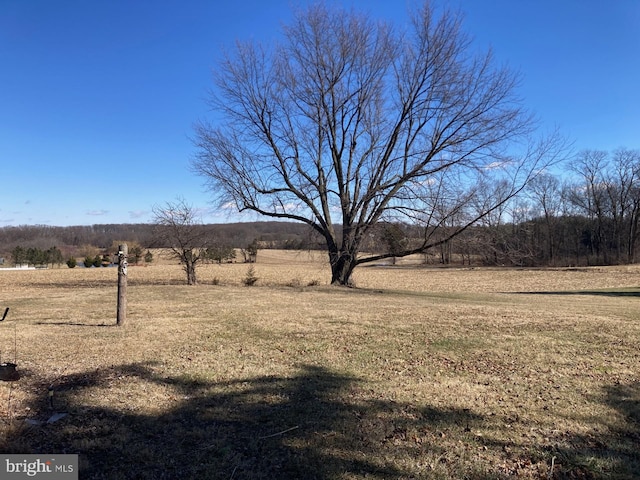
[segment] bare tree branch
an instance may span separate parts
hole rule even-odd
[[[423,251],[447,239],[433,240],[433,229],[448,222],[448,235],[455,236],[520,192],[527,182],[560,154],[564,145],[557,134],[538,142],[530,140],[536,124],[517,96],[518,76],[506,68],[495,66],[491,53],[474,55],[458,14],[448,10],[437,16],[428,3],[413,13],[411,26],[406,32],[352,11],[332,10],[321,4],[296,12],[293,22],[284,28],[284,43],[268,48],[255,43],[241,43],[219,63],[211,102],[225,121],[215,126],[202,122],[196,125],[194,170],[206,179],[213,195],[224,203],[233,203],[240,210],[251,210],[268,217],[293,219],[310,225],[325,238],[334,283],[348,284],[355,265],[381,258],[385,255],[359,256],[363,240],[377,223],[392,218],[397,221],[419,223],[425,228],[424,242],[401,251],[388,252],[386,256],[400,256]],[[468,212],[479,184],[500,181],[510,185],[506,196],[481,212]]]
[[[182,198],[178,198],[175,202],[168,202],[162,206],[153,206],[153,212],[157,226],[156,241],[158,245],[169,250],[171,256],[181,263],[187,276],[187,284],[192,285],[197,285],[196,266],[206,258],[207,249],[210,245],[209,236],[198,217],[195,209]]]

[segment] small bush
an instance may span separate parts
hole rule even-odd
[[[69,269],[70,268],[75,268],[77,265],[77,261],[74,257],[70,257],[67,261],[66,263]]]
[[[98,268],[101,267],[102,263],[102,258],[100,255],[96,255],[96,256],[93,260],[93,266]]]
[[[90,268],[92,266],[95,259],[93,256],[86,256],[83,261],[84,265],[86,268]]]
[[[259,278],[255,275],[255,270],[252,264],[249,268],[245,277],[243,280],[243,284],[246,286],[251,286],[255,285]]]

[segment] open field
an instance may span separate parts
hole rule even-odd
[[[201,479],[360,479],[450,479],[521,478],[640,479],[640,266],[549,270],[426,268],[408,265],[363,267],[355,271],[355,290],[327,286],[330,274],[322,259],[302,253],[260,251],[254,274],[260,279],[255,287],[243,286],[247,264],[205,265],[199,271],[200,286],[186,287],[180,266],[167,264],[129,268],[128,326],[116,328],[116,268],[0,272],[0,308],[12,307],[7,319],[0,324],[0,361],[16,361],[23,378],[15,382],[0,382],[0,453],[80,453],[81,479]],[[68,414],[51,424],[45,423],[56,413]]]

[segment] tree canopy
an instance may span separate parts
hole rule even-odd
[[[332,283],[349,285],[354,268],[361,263],[422,252],[455,236],[511,199],[547,164],[557,159],[564,145],[557,135],[534,139],[535,119],[522,105],[517,93],[518,75],[505,67],[497,66],[490,52],[478,54],[462,26],[460,13],[446,10],[438,12],[428,2],[413,11],[406,31],[360,12],[330,7],[320,3],[294,12],[294,20],[283,28],[283,42],[268,46],[255,41],[239,42],[217,65],[210,102],[219,117],[215,124],[202,120],[195,127],[193,168],[205,178],[213,195],[222,203],[270,217],[296,220],[311,225],[325,240],[332,271]],[[391,251],[366,255],[360,250],[373,228],[382,221],[411,223],[423,227],[422,237],[410,244],[394,244]]]

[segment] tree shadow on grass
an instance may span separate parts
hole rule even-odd
[[[551,449],[559,464],[553,479],[593,479],[628,480],[640,478],[640,382],[628,384],[613,384],[604,388],[603,397],[599,399],[604,406],[613,407],[621,418],[612,418],[610,422],[603,425],[594,425],[592,431],[579,434],[567,434],[557,446]]]
[[[94,327],[115,327],[117,326],[115,322],[110,324],[102,323],[88,323],[65,321],[39,321],[33,323],[36,325],[48,325],[69,326],[73,326]]]
[[[640,297],[640,289],[621,289],[619,290],[587,290],[565,291],[541,291],[519,292],[503,292],[506,293],[512,293],[528,295],[547,295],[560,296],[583,295],[614,297]]]
[[[447,454],[436,442],[418,441],[419,436],[436,438],[435,429],[450,426],[463,430],[482,419],[464,410],[421,409],[388,400],[372,400],[361,395],[357,387],[358,379],[317,366],[303,365],[294,377],[266,376],[221,382],[213,382],[190,376],[164,376],[154,364],[128,364],[61,377],[53,382],[55,409],[67,411],[69,415],[55,424],[23,428],[14,432],[0,448],[4,453],[80,453],[80,477],[84,479],[284,479],[323,479],[363,477],[378,479],[414,478],[402,460],[421,458],[427,449],[431,455]],[[105,400],[96,406],[80,400],[82,393],[108,388],[123,379],[147,386],[150,392],[155,385],[164,392],[170,392],[175,404],[169,408],[158,408],[159,414],[150,414],[151,408],[139,411],[122,400],[119,407],[104,406]],[[32,399],[29,411],[46,419],[52,411],[45,394]],[[483,478],[471,475],[466,478]]]
[[[593,400],[618,411],[624,420],[595,426],[590,434],[565,433],[552,442],[534,446],[492,435],[501,417],[484,417],[464,409],[417,406],[382,398],[356,378],[320,366],[302,365],[295,375],[247,377],[218,383],[191,374],[169,375],[162,373],[162,366],[151,363],[133,363],[86,371],[24,386],[36,393],[28,402],[28,416],[42,423],[33,427],[22,421],[19,427],[5,429],[7,435],[0,439],[0,453],[79,453],[81,479],[314,479],[361,478],[386,479],[433,478],[499,479],[512,477],[570,479],[640,479],[640,383],[614,384]],[[143,392],[149,405],[142,407],[139,399],[126,400],[133,392]],[[67,416],[49,425],[45,421],[56,411],[68,412]],[[485,431],[485,435],[476,439],[472,431]],[[163,405],[153,405],[154,398],[161,398]],[[48,387],[54,390],[53,400],[48,397]],[[554,456],[555,468],[550,468]]]
[[[608,446],[609,450],[613,449],[621,465],[625,466],[632,478],[640,478],[640,382],[626,384],[614,384],[605,388],[605,403],[614,408],[624,417],[624,423],[613,429],[611,438],[616,439]]]

